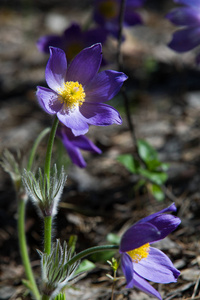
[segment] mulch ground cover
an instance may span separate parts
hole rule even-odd
[[[117,160],[118,155],[136,152],[128,126],[121,96],[112,101],[112,105],[120,111],[124,122],[121,126],[99,127],[91,127],[88,135],[102,151],[102,155],[83,153],[88,165],[84,170],[70,164],[68,170],[68,178],[57,216],[55,220],[54,237],[66,242],[72,233],[78,236],[77,252],[89,247],[107,243],[106,238],[109,233],[122,234],[129,226],[143,217],[160,210],[174,202],[177,207],[177,215],[182,221],[178,229],[156,245],[167,254],[181,273],[176,284],[152,284],[158,289],[165,300],[176,299],[200,299],[200,250],[200,117],[200,71],[194,64],[195,52],[178,55],[166,47],[174,27],[163,17],[172,5],[163,0],[158,8],[153,0],[151,5],[142,8],[141,12],[145,20],[145,26],[136,27],[126,31],[126,40],[122,46],[124,61],[124,71],[129,77],[126,87],[129,95],[131,114],[137,137],[147,140],[158,151],[161,161],[169,163],[168,178],[165,187],[165,199],[161,202],[156,201],[144,188],[136,190],[137,176],[129,173]],[[41,35],[54,32],[59,33],[73,20],[84,22],[88,17],[90,11],[86,8],[92,3],[85,1],[79,6],[79,2],[67,6],[62,0],[56,5],[54,1],[20,1],[14,1],[10,6],[5,2],[0,11],[0,132],[0,154],[6,147],[15,154],[19,149],[24,161],[34,140],[43,128],[51,125],[52,119],[39,108],[35,95],[36,86],[45,84],[44,75],[45,67],[48,57],[38,52],[35,43]],[[0,167],[0,262],[0,299],[31,299],[22,283],[25,276],[19,253],[16,227],[17,219],[17,207],[14,189],[9,176]],[[111,273],[110,267],[99,257],[93,258],[97,266],[65,292],[68,300],[79,299],[85,300],[94,299],[110,299],[112,283],[106,275]],[[32,265],[37,278],[40,274],[40,262],[36,249],[42,249],[42,221],[38,216],[34,206],[29,202],[27,206],[26,231]],[[120,279],[115,285],[115,300],[132,299],[136,300],[149,299],[149,296],[135,289],[125,289],[125,279]],[[35,170],[44,159],[46,142],[39,146],[39,156],[34,166]],[[112,57],[108,48],[115,49],[115,41],[111,39],[109,47],[105,48],[105,53]],[[120,269],[117,275],[122,276]],[[56,158],[56,146],[54,152]],[[110,69],[116,68],[112,65]]]

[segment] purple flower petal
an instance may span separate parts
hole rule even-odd
[[[96,0],[95,2],[94,13],[94,17],[95,22],[101,26],[105,26],[108,30],[108,26],[106,26],[110,23],[112,23],[112,24],[117,22],[119,15],[120,1],[118,0],[114,0],[109,2],[109,3],[105,0]],[[109,10],[108,12],[107,6],[108,4]]]
[[[94,143],[85,136],[83,135],[78,136],[74,137],[73,142],[72,140],[73,145],[84,150],[92,152],[101,154],[102,152]]]
[[[103,28],[94,28],[96,29],[91,29],[87,31],[83,32],[83,36],[84,42],[86,47],[91,46],[93,44],[99,43],[104,44],[107,38],[108,32]]]
[[[172,215],[167,214],[163,214],[156,217],[148,222],[155,226],[159,230],[161,234],[159,238],[159,240],[164,238],[169,234],[176,229],[181,222],[181,221],[179,218]],[[155,241],[157,241],[156,239]]]
[[[105,71],[99,72],[87,87],[86,87],[85,91],[87,98],[87,102],[104,102],[109,100],[113,98],[119,91],[123,83],[128,77],[123,73],[115,71],[107,70]]]
[[[195,8],[199,8],[200,4],[199,5],[199,0],[174,0],[174,2],[180,4],[184,4],[188,6],[190,6]]]
[[[49,86],[54,91],[44,88],[39,88],[37,95],[39,103],[47,112],[52,114],[57,113],[57,116],[62,123],[69,128],[70,128],[75,136],[83,135],[88,131],[89,125],[105,126],[113,124],[121,124],[122,122],[120,115],[115,109],[108,105],[101,103],[93,103],[87,102],[87,95],[83,94],[80,90],[76,90],[75,86],[83,85],[83,90],[88,91],[87,87],[96,75],[100,66],[102,53],[101,52],[101,44],[96,44],[83,50],[74,58],[74,59],[66,72],[67,64],[66,57],[64,51],[58,48],[50,47],[50,57],[46,69],[46,80]],[[120,88],[123,82],[127,77],[122,73],[108,71],[112,80],[108,81],[104,85],[104,89],[107,90],[107,96],[109,100]],[[102,92],[102,83],[95,82],[97,89],[99,88],[99,92]],[[60,97],[64,97],[61,100]],[[79,92],[82,93],[80,96]]]
[[[125,286],[128,288],[132,288],[133,286],[133,278],[134,274],[133,269],[133,264],[131,259],[129,255],[125,253],[124,252],[121,256],[121,264],[122,270],[125,276],[127,285]]]
[[[77,81],[83,85],[83,86],[90,82],[97,73],[100,67],[101,62],[102,58],[102,51],[101,44],[96,44],[92,46],[81,51],[73,60],[68,68],[66,76],[65,81]]]
[[[49,47],[51,46],[63,49],[64,51],[64,46],[65,44],[63,39],[64,38],[57,35],[46,35],[48,36],[44,36],[40,37],[38,41],[37,42],[37,47],[39,51],[43,52],[48,54],[50,51],[49,52]]]
[[[120,0],[105,1],[107,0],[96,0],[95,2],[94,17],[95,22],[99,24],[101,26],[105,27],[108,31],[110,33],[116,37],[118,37],[119,25]],[[141,6],[145,1],[146,0],[127,0],[126,3],[124,18],[124,25],[127,26],[131,26],[142,23],[141,17],[135,11],[135,9]]]
[[[78,23],[73,23],[70,27],[65,30],[63,36],[65,37],[67,44],[71,44],[71,40],[74,41],[72,40],[77,40],[81,39],[82,34],[81,32],[81,28]]]
[[[64,51],[58,48],[50,47],[50,57],[47,64],[45,73],[46,79],[48,85],[52,90],[56,91],[61,87],[62,87],[65,82],[65,76],[67,68],[67,63],[66,56]]]
[[[142,6],[145,2],[147,0],[127,0],[126,3],[127,7],[137,8]]]
[[[79,148],[88,151],[96,153],[101,153],[101,150],[89,140],[86,136],[82,135],[78,136],[74,136],[74,135],[70,129],[64,126],[62,126],[57,130],[56,134],[60,139],[61,137],[62,142],[68,153],[73,163],[82,168],[86,167],[86,163],[79,149]]]
[[[127,7],[126,11],[125,12],[124,21],[124,25],[128,26],[132,26],[141,24],[143,23],[142,20],[141,16],[137,13],[133,11]]]
[[[171,212],[175,212],[177,210],[175,205],[173,202],[170,206],[160,211],[150,215],[142,219],[135,224],[137,224],[141,223],[148,222],[153,219],[157,216],[162,214],[164,213]]]
[[[63,35],[63,39],[65,42],[65,50],[67,58],[68,61],[72,61],[73,58],[85,47],[83,33],[81,30],[81,28],[78,24],[74,23],[71,26],[65,30]]]
[[[142,259],[139,263],[134,263],[134,270],[137,274],[146,279],[154,282],[161,283],[165,283],[176,282],[178,277],[180,273],[173,265],[170,259],[161,251],[155,248],[150,247],[150,251],[148,256],[146,259]]]
[[[192,27],[190,28],[189,28],[177,31],[173,34],[172,40],[168,45],[170,48],[178,52],[183,52],[188,51],[194,48],[200,44],[200,27]]]
[[[63,144],[65,147],[73,163],[77,165],[82,168],[84,168],[86,167],[86,163],[80,151],[67,137],[67,135],[62,134],[62,140]]]
[[[66,126],[71,129],[73,133],[75,136],[82,135],[83,135],[88,132],[89,127],[86,121],[80,113],[78,109],[76,109],[76,110],[67,114],[66,112],[62,110],[57,113],[57,116],[60,121]]]
[[[86,102],[80,107],[80,111],[86,122],[91,125],[101,126],[105,126],[113,124],[121,124],[122,122],[121,118],[117,110],[116,110],[112,107],[108,105],[100,103],[86,103]]]
[[[140,290],[148,294],[150,294],[161,300],[162,300],[162,298],[159,292],[154,289],[146,280],[142,278],[136,273],[134,273],[134,278],[133,283],[134,281],[134,286]]]
[[[126,231],[122,237],[119,250],[120,253],[130,251],[140,247],[145,244],[159,239],[160,235],[160,233],[158,229],[153,225],[149,223],[143,223],[139,224],[136,224],[132,226]]]
[[[49,114],[55,114],[62,108],[63,104],[62,104],[58,101],[58,97],[56,93],[53,91],[47,88],[43,87],[37,87],[37,91],[36,93],[40,106]]]
[[[182,26],[187,25],[191,26],[200,25],[200,18],[199,11],[192,8],[182,7],[180,8],[175,9],[166,15],[166,18],[170,20],[173,24]]]

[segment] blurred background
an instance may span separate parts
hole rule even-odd
[[[78,235],[77,253],[87,247],[107,242],[109,233],[119,234],[142,217],[166,207],[174,200],[178,208],[177,214],[182,220],[181,226],[158,246],[167,253],[181,273],[178,283],[162,286],[154,285],[166,299],[199,299],[199,284],[200,192],[200,137],[199,133],[200,121],[200,72],[195,63],[196,49],[183,54],[176,53],[167,47],[175,28],[164,16],[176,5],[171,1],[146,0],[145,5],[138,9],[143,19],[143,25],[126,28],[124,32],[125,40],[122,45],[123,70],[129,77],[125,86],[128,93],[132,118],[135,125],[136,136],[146,140],[158,151],[160,160],[169,164],[166,198],[162,201],[157,201],[144,189],[135,189],[138,180],[137,176],[128,172],[117,160],[118,155],[135,152],[124,111],[122,96],[120,94],[110,102],[122,114],[123,126],[91,127],[88,135],[102,151],[102,155],[83,153],[88,166],[83,170],[69,163],[67,155],[64,159],[69,175],[58,215],[55,221],[55,237],[67,241],[72,233]],[[37,85],[46,86],[45,71],[48,55],[38,51],[36,44],[40,37],[47,34],[61,34],[73,21],[83,25],[92,19],[93,1],[34,0],[8,1],[0,0],[0,155],[6,148],[15,154],[20,150],[23,166],[34,140],[44,128],[51,125],[53,119],[38,106],[35,94]],[[31,299],[22,283],[24,273],[19,254],[16,230],[17,208],[14,189],[9,175],[0,167],[0,254],[1,266],[0,299]],[[112,282],[104,275],[111,272],[105,257],[92,257],[97,267],[74,286],[67,290],[67,299],[110,299]],[[35,249],[42,249],[42,224],[32,204],[28,202],[26,229],[32,264],[37,278],[40,273],[40,264],[38,255]],[[136,290],[125,290],[125,282],[122,278],[116,285],[116,299],[149,299],[148,296]],[[106,69],[117,69],[115,58],[117,41],[111,36],[102,48],[106,59],[111,62]],[[46,139],[40,146],[34,170],[44,162]],[[55,144],[54,155],[57,160],[58,152]]]

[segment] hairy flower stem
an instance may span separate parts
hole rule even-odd
[[[19,198],[21,199],[18,199],[18,235],[20,252],[22,260],[25,270],[26,275],[30,283],[30,287],[31,291],[34,296],[36,300],[39,300],[41,297],[35,281],[30,263],[27,247],[25,233],[25,206],[26,204],[23,198]]]
[[[119,246],[117,245],[103,245],[101,246],[97,246],[89,248],[85,250],[84,250],[76,255],[70,260],[68,262],[66,265],[70,265],[69,266],[73,264],[77,261],[87,256],[97,252],[107,251],[114,250],[118,250],[119,248]]]
[[[55,117],[51,130],[48,142],[46,154],[45,161],[44,171],[45,177],[47,181],[47,187],[49,187],[50,181],[50,176],[51,160],[52,152],[54,141],[55,136],[57,128],[59,121],[57,117]]]
[[[51,130],[48,142],[45,160],[44,173],[44,189],[45,187],[45,182],[47,179],[47,188],[49,188],[50,182],[50,177],[51,161],[52,151],[57,128],[59,123],[59,121],[57,117],[55,117]],[[44,252],[48,254],[50,254],[51,250],[51,245],[52,225],[52,216],[47,216],[45,217],[44,218]]]
[[[28,286],[31,290],[32,293],[37,300],[41,299],[41,297],[37,286],[35,280],[31,266],[29,257],[28,252],[25,233],[25,211],[26,203],[25,199],[23,199],[22,195],[20,198],[18,195],[18,235],[20,252],[23,264],[27,278],[29,282]],[[50,130],[49,127],[41,132],[35,141],[30,154],[27,166],[27,171],[30,171],[32,166],[36,151],[41,141],[46,135]],[[19,193],[19,189],[16,189],[18,194]]]
[[[51,231],[52,225],[52,216],[47,216],[45,217],[44,218],[44,252],[48,254],[48,256],[51,252],[51,233],[52,229]]]

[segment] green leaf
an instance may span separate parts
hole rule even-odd
[[[118,260],[113,257],[112,256],[112,260],[111,261],[107,261],[108,264],[110,265],[114,272],[116,272],[119,266],[119,264]]]
[[[55,298],[55,300],[66,300],[66,298],[65,294],[61,293],[62,294],[58,294]]]
[[[161,165],[161,163],[158,158],[158,154],[156,150],[147,142],[144,140],[138,140],[137,142],[138,150],[139,154],[142,159],[146,164],[150,170],[154,170]]]
[[[146,180],[145,179],[141,179],[135,184],[134,189],[134,190],[138,190],[139,189],[146,184]]]
[[[22,281],[23,285],[31,291],[33,290],[33,289],[32,285],[30,281],[25,279],[22,279]]]
[[[119,245],[121,239],[118,235],[111,233],[109,233],[106,238],[108,242],[111,242],[109,243]]]
[[[163,201],[165,197],[165,195],[160,186],[159,186],[155,184],[150,184],[149,187],[149,189],[151,193],[155,198],[155,199],[159,201]]]
[[[140,167],[139,172],[140,174],[148,179],[154,183],[158,185],[162,185],[166,181],[168,177],[166,173],[164,172],[152,172],[148,170],[141,168]]]
[[[75,235],[71,235],[69,239],[68,246],[70,248],[72,255],[74,253],[76,245],[77,239],[78,237]]]
[[[66,297],[64,293],[62,293],[58,294],[55,298],[55,300],[66,300]]]
[[[136,174],[138,173],[139,163],[136,159],[135,160],[131,154],[124,154],[119,156],[118,155],[117,160],[125,166],[127,170],[131,172],[132,173]]]
[[[84,259],[80,264],[78,268],[75,273],[75,274],[79,274],[80,273],[89,271],[95,268],[96,266],[95,264],[90,261],[86,259]]]
[[[169,168],[170,164],[168,163],[161,163],[160,168],[161,166],[162,171],[167,171]]]
[[[92,260],[95,262],[106,262],[106,261],[111,259],[116,253],[115,251],[104,251],[102,252],[98,252],[91,255],[90,258]]]

